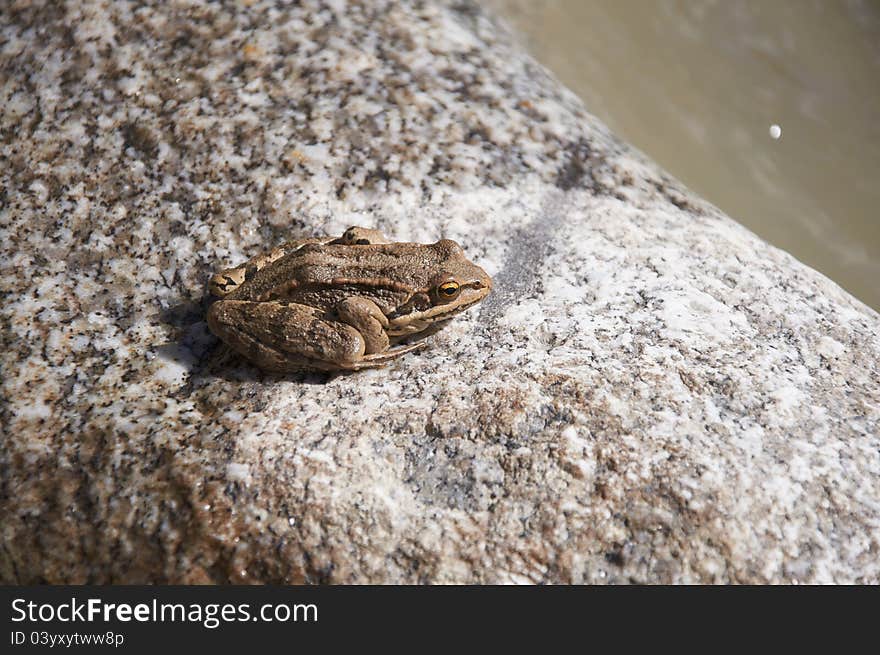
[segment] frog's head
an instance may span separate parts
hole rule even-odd
[[[484,270],[467,259],[461,247],[452,240],[445,239],[423,247],[430,250],[431,256],[423,258],[427,269],[423,273],[426,283],[419,288],[408,301],[389,317],[389,334],[396,335],[412,334],[426,329],[430,324],[448,319],[481,301],[492,291],[492,280]]]

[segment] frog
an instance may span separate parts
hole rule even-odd
[[[484,269],[470,261],[459,244],[450,239],[440,239],[434,243],[392,242],[376,229],[352,226],[339,236],[307,238],[287,242],[236,267],[223,270],[209,279],[209,291],[216,299],[207,310],[208,328],[232,349],[263,370],[278,373],[305,371],[349,372],[385,366],[405,354],[424,347],[426,337],[444,325],[447,321],[485,299],[492,290],[492,280]]]

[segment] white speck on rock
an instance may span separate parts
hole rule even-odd
[[[842,344],[831,337],[826,335],[821,337],[818,342],[817,351],[821,356],[827,359],[834,359],[839,357],[844,353],[846,349],[843,344]]]
[[[249,486],[252,480],[249,466],[250,465],[236,462],[230,462],[226,468],[226,473],[230,480],[242,483]]]

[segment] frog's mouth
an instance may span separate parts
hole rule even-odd
[[[389,324],[386,330],[389,336],[403,336],[415,334],[423,331],[433,324],[446,321],[465,311],[485,298],[491,290],[491,286],[475,289],[469,289],[467,295],[463,294],[459,297],[458,301],[454,303],[434,305],[422,310],[415,310],[393,317],[389,317]]]

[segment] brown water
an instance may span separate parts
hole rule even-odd
[[[627,141],[640,148],[688,186],[758,234],[822,272],[874,308],[880,307],[880,2],[781,0],[760,1],[586,0],[484,0],[517,31],[527,48],[585,101],[587,108]],[[781,137],[775,140],[770,133],[772,124],[781,127]]]

